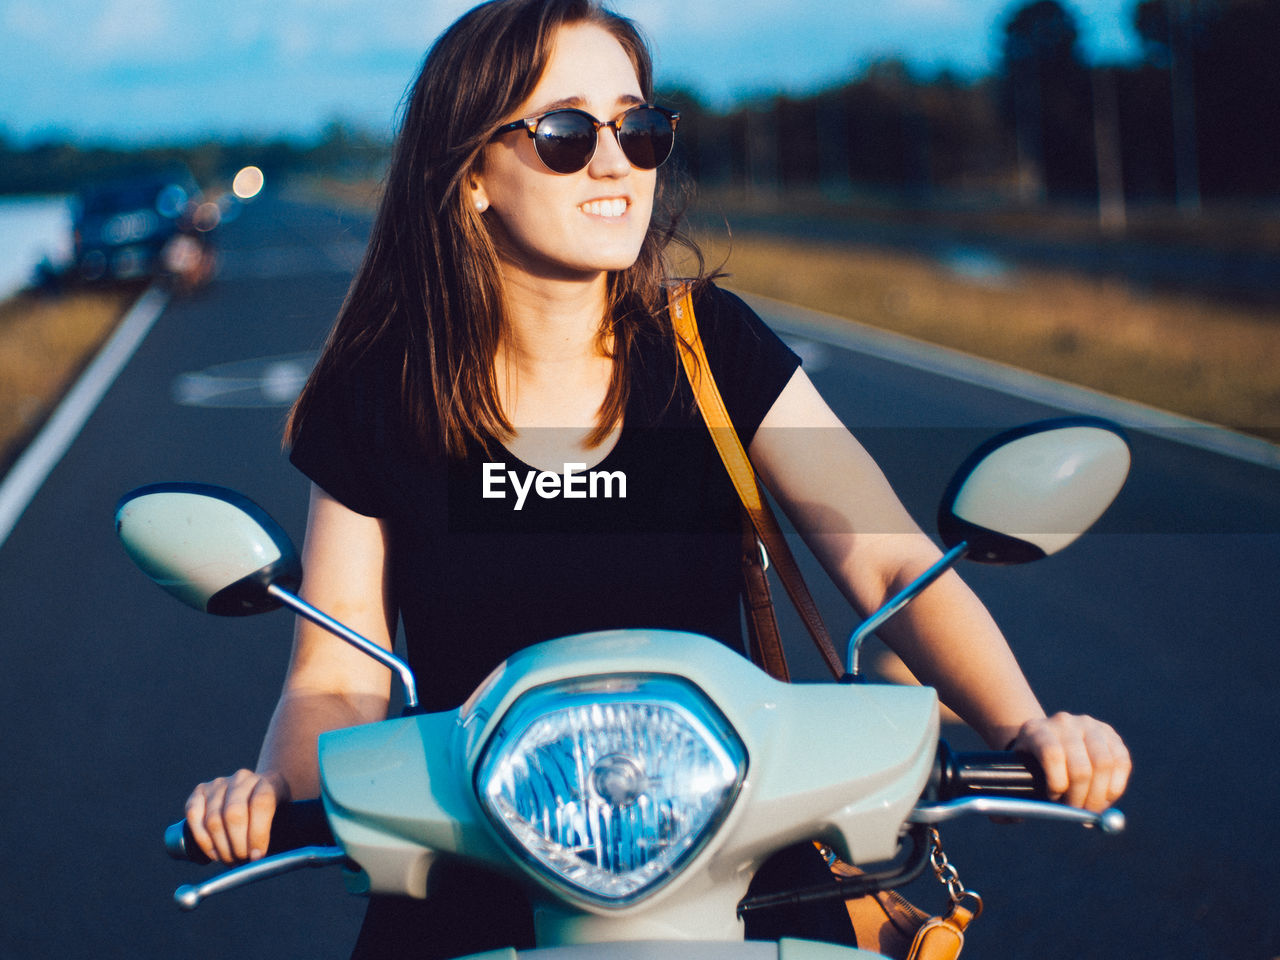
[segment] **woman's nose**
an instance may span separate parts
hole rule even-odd
[[[597,178],[617,178],[629,173],[631,165],[620,145],[616,132],[612,127],[602,125],[597,132],[597,144],[589,168],[590,175]]]

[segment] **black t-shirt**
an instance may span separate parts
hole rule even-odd
[[[393,593],[403,621],[410,663],[417,674],[422,705],[429,710],[449,709],[461,703],[496,664],[524,646],[563,635],[619,627],[653,627],[700,632],[742,650],[739,615],[740,525],[737,496],[695,405],[671,341],[641,342],[633,356],[631,390],[617,444],[600,463],[570,476],[558,469],[543,476],[495,442],[487,455],[478,445],[461,461],[425,453],[397,414],[398,359],[374,349],[346,375],[321,384],[314,410],[301,425],[290,459],[325,492],[355,511],[387,520]],[[744,445],[748,445],[766,414],[800,361],[740,299],[709,285],[694,306],[712,372]]]

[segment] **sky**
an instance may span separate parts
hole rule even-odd
[[[475,0],[24,0],[0,0],[0,132],[19,143],[68,136],[88,141],[139,143],[212,134],[309,136],[338,118],[383,136],[392,133],[398,105],[432,39]],[[1027,0],[613,0],[613,8],[637,21],[653,43],[659,85],[688,85],[716,107],[743,95],[774,91],[800,93],[837,85],[882,58],[900,58],[928,75],[946,67],[967,78],[988,73],[997,63],[1002,24]],[[1076,17],[1086,57],[1117,62],[1137,56],[1139,46],[1131,24],[1137,0],[1060,0]]]

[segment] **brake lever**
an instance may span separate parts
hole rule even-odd
[[[1037,819],[1076,823],[1088,827],[1096,827],[1106,834],[1118,834],[1125,829],[1126,821],[1124,813],[1114,807],[1097,813],[1052,802],[999,797],[969,796],[942,803],[917,805],[907,817],[908,823],[937,824],[973,814],[1022,819]]]
[[[194,910],[207,897],[254,882],[308,867],[318,867],[343,864],[346,860],[346,853],[339,847],[312,846],[284,852],[230,869],[199,885],[183,885],[174,892],[174,899],[180,908],[187,911]]]

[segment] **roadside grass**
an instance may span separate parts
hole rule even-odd
[[[22,292],[0,302],[0,476],[7,470],[28,438],[50,414],[60,398],[141,293],[141,287],[136,285],[108,290],[81,290],[62,293]]]
[[[1092,279],[1065,272],[1011,268],[970,277],[925,258],[836,243],[782,239],[752,232],[735,232],[731,242],[722,234],[697,237],[711,264],[724,263],[727,287],[764,295],[928,341],[1280,442],[1280,310],[1227,304],[1206,298],[1145,292],[1118,281]]]
[[[916,202],[873,190],[856,191],[836,202],[819,190],[790,189],[776,193],[723,188],[698,189],[694,212],[732,220],[734,214],[805,216],[824,223],[848,221],[932,228],[955,235],[1088,243],[1104,247],[1129,243],[1217,251],[1280,252],[1280,198],[1208,202],[1199,216],[1189,216],[1169,204],[1132,204],[1127,208],[1123,229],[1103,227],[1096,206],[1087,203],[1029,206],[1001,196],[981,193],[938,195]]]
[[[341,209],[370,213],[375,210],[380,200],[384,186],[383,182],[369,179],[346,180],[329,177],[299,179],[297,183],[301,191],[312,196],[317,197]]]

